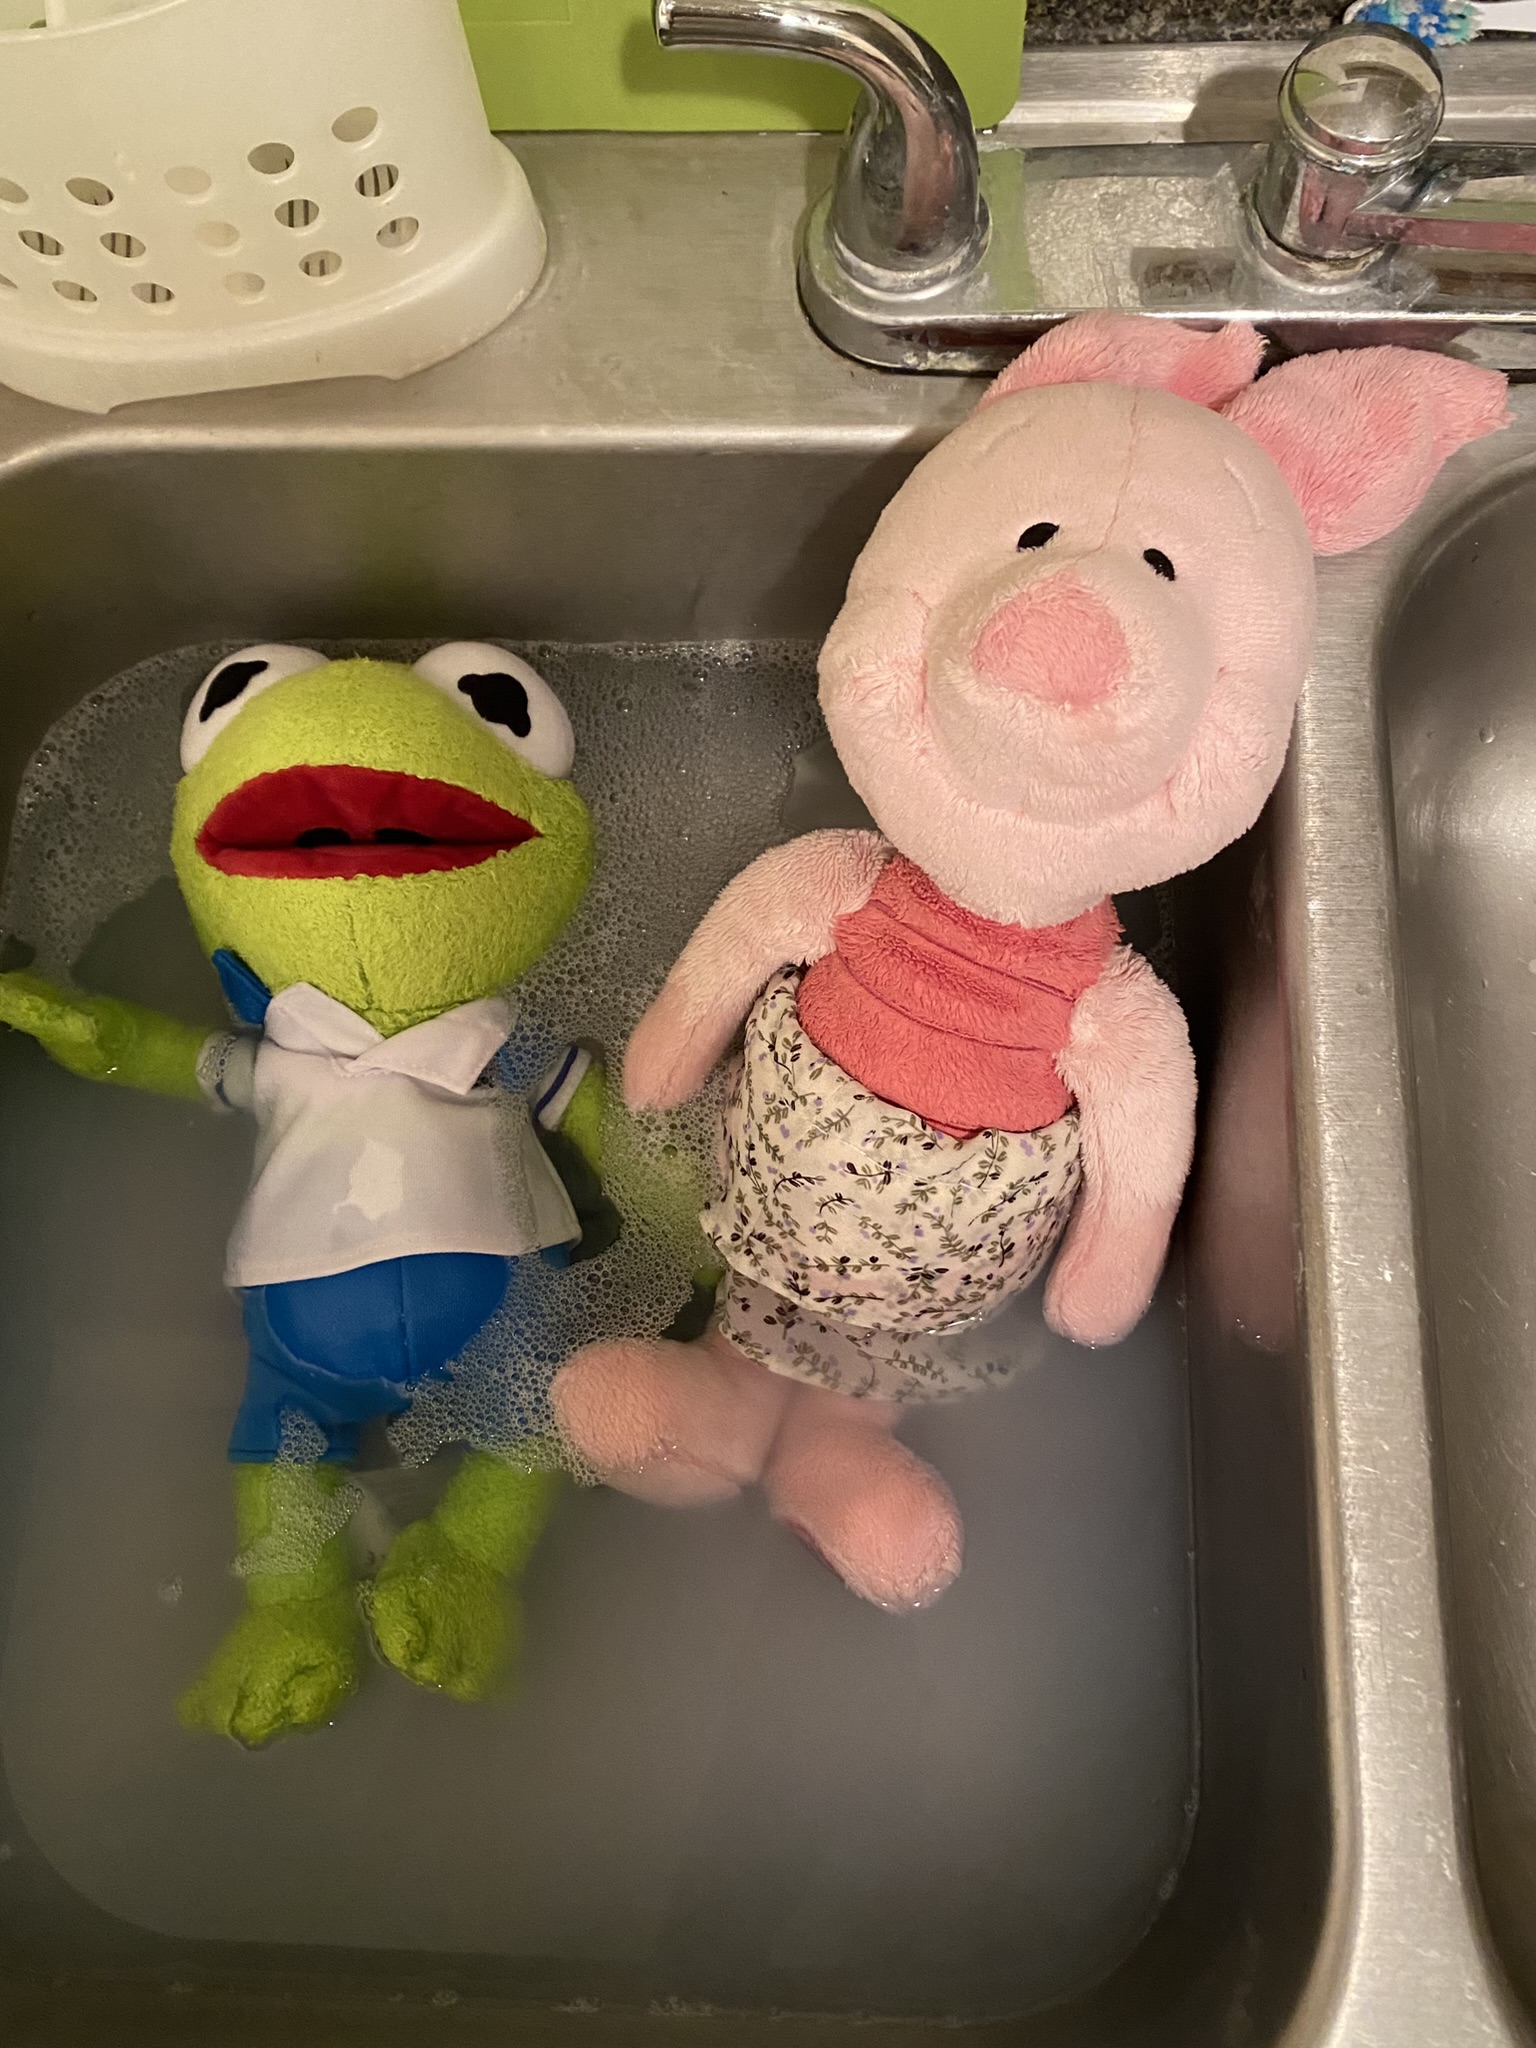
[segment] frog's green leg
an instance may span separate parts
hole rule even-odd
[[[524,1468],[483,1451],[469,1453],[432,1515],[403,1529],[363,1599],[374,1636],[383,1657],[413,1681],[469,1702],[485,1697],[521,1646],[521,1610],[510,1584],[526,1566],[554,1504],[560,1478],[556,1471]]]
[[[338,1499],[346,1480],[334,1467],[246,1464],[235,1466],[236,1519],[246,1576],[247,1611],[214,1653],[202,1675],[177,1703],[184,1727],[227,1735],[253,1749],[291,1731],[325,1725],[358,1683],[362,1661],[362,1634],[344,1534],[345,1502]]]
[[[601,1062],[595,1058],[588,1067],[572,1097],[559,1124],[560,1133],[575,1144],[592,1173],[600,1177],[604,1161],[605,1127],[608,1113],[605,1071]]]

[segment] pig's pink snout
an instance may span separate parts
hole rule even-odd
[[[993,685],[1069,711],[1090,707],[1110,697],[1127,676],[1130,660],[1126,639],[1107,603],[1073,575],[1060,573],[1030,584],[995,610],[980,630],[971,651],[975,673]]]

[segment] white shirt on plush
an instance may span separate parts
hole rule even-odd
[[[299,982],[271,999],[261,1034],[224,1032],[206,1042],[198,1073],[210,1101],[253,1111],[259,1131],[251,1183],[229,1244],[225,1277],[229,1286],[246,1287],[327,1276],[381,1260],[424,1253],[475,1252],[514,1256],[573,1241],[581,1234],[568,1194],[533,1129],[529,1100],[481,1079],[517,1020],[514,999],[497,995],[461,1006],[387,1038],[365,1019],[310,984]],[[590,1059],[572,1046],[533,1092],[536,1114],[547,1129],[559,1124]]]

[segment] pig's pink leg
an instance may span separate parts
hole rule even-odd
[[[793,1387],[762,1481],[773,1518],[797,1534],[856,1594],[890,1611],[922,1609],[940,1596],[961,1570],[964,1531],[951,1492],[937,1473],[891,1435],[900,1412],[892,1402],[854,1398],[798,1383]]]
[[[558,1424],[569,1446],[613,1488],[660,1506],[699,1506],[729,1498],[760,1476],[791,1391],[791,1383],[747,1359],[713,1329],[693,1343],[625,1341],[593,1345],[574,1355],[553,1381],[552,1399]]]
[[[1045,1316],[1053,1328],[1083,1345],[1104,1345],[1123,1339],[1145,1311],[1160,1273],[1193,1151],[1196,1081],[1185,1021],[1177,1001],[1138,954],[1122,947],[1100,980],[1074,1006],[1069,1042],[1057,1061],[1064,1080],[1077,1099],[1081,1122],[1083,1186],[1064,1242],[1050,1273],[1045,1295]]]

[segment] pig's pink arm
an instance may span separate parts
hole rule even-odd
[[[873,832],[825,829],[765,852],[728,885],[702,920],[630,1040],[624,1064],[624,1096],[631,1109],[671,1108],[692,1096],[729,1043],[766,981],[783,966],[811,963],[834,949],[834,920],[865,905],[891,853],[888,842]]]
[[[1058,1058],[1058,1069],[1079,1103],[1084,1183],[1062,1247],[1047,1281],[1044,1312],[1052,1328],[1082,1344],[1105,1345],[1122,1339],[1142,1317],[1158,1279],[1193,1152],[1196,1077],[1185,1021],[1178,1002],[1147,964],[1129,948],[1119,949],[1099,981],[1074,1005],[1069,1041]]]

